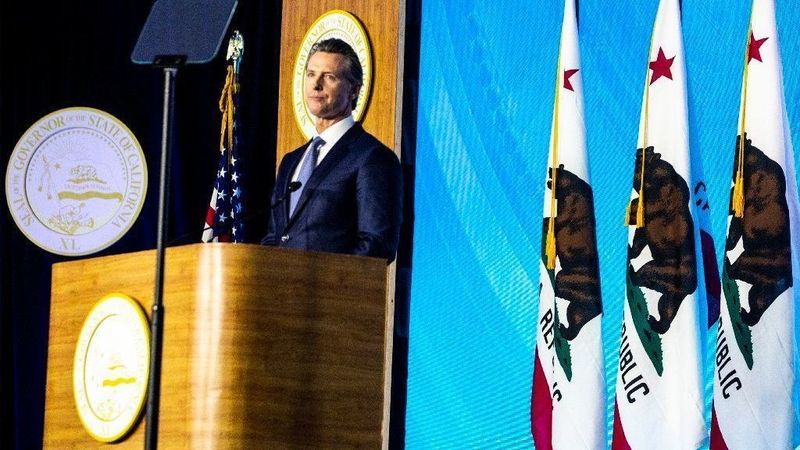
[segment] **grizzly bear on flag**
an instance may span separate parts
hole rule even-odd
[[[659,319],[649,315],[648,322],[652,330],[662,335],[667,332],[684,298],[695,291],[697,282],[693,218],[689,209],[690,193],[687,183],[670,163],[661,159],[661,154],[655,152],[653,146],[648,146],[644,152],[644,192],[640,192],[642,175],[642,149],[637,149],[633,187],[640,195],[630,202],[629,225],[635,225],[640,199],[644,197],[644,226],[636,229],[632,244],[629,248],[629,261],[639,256],[645,248],[649,248],[653,259],[635,271],[630,268],[633,283],[641,287],[646,287],[662,294],[658,301]]]
[[[555,296],[570,301],[566,311],[567,327],[561,322],[559,329],[561,336],[570,341],[577,337],[582,327],[602,312],[600,290],[598,256],[596,248],[594,211],[592,190],[588,183],[561,165],[557,168],[555,193],[557,202],[555,225],[555,235],[556,253],[561,267],[556,275],[554,288]],[[553,169],[549,168],[547,186],[552,190]],[[549,218],[544,218],[543,233],[547,232]]]
[[[757,324],[764,313],[777,297],[792,285],[789,218],[789,212],[786,197],[786,180],[781,166],[755,147],[745,133],[743,170],[744,180],[744,217],[736,217],[731,203],[731,219],[725,251],[732,251],[742,239],[743,252],[732,264],[726,255],[725,262],[727,271],[730,277],[742,281],[751,285],[748,296],[749,310],[741,309],[741,318],[744,323],[751,327]],[[737,137],[737,147],[734,161],[739,161],[740,153],[739,137]],[[738,172],[734,169],[734,184]]]

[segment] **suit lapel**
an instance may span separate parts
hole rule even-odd
[[[292,176],[301,160],[310,141],[303,146],[301,151],[294,152],[286,156],[286,158],[293,158],[287,161],[288,169],[283,175],[283,179],[280,182],[281,192],[288,193],[288,186],[292,177]],[[280,207],[283,223],[288,225],[284,228],[288,228],[290,203],[290,195],[287,195]]]
[[[363,133],[363,129],[359,123],[355,123],[342,137],[329,152],[318,166],[314,170],[305,187],[297,204],[293,215],[288,220],[286,230],[293,224],[301,213],[313,192],[320,183],[341,160],[348,154],[351,144]]]

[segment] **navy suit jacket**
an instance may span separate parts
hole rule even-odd
[[[314,170],[302,192],[293,215],[289,218],[288,184],[309,143],[286,155],[280,164],[272,196],[273,208],[269,217],[268,230],[261,244],[308,250],[369,256],[393,260],[396,254],[402,217],[402,178],[400,165],[396,155],[356,123],[339,140]]]

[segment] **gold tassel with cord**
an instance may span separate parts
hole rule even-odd
[[[744,150],[744,135],[741,135],[739,141],[739,157],[736,162],[737,166],[732,198],[734,216],[742,219],[744,211],[744,185],[743,164],[744,160],[743,156]]]
[[[228,145],[232,145],[233,139],[233,115],[234,111],[233,100],[233,94],[235,87],[235,76],[232,64],[228,65],[226,78],[219,101],[219,109],[222,114],[222,119],[220,134],[220,149],[226,148],[226,136]],[[229,152],[229,159],[232,155]]]
[[[557,204],[556,193],[558,177],[557,166],[558,168],[559,118],[559,106],[560,98],[559,94],[563,73],[561,69],[561,50],[559,47],[559,54],[556,81],[554,101],[554,114],[552,134],[552,140],[551,178],[550,217],[548,221],[548,227],[545,245],[546,263],[546,268],[552,270],[556,268],[556,254],[555,221],[557,213]]]
[[[750,40],[752,33],[750,26],[750,31],[748,34],[744,63],[743,80],[743,89],[740,114],[741,116],[740,129],[738,141],[738,157],[736,163],[736,174],[732,196],[732,204],[734,216],[738,218],[742,218],[744,213],[744,164],[745,139],[746,117],[747,89],[748,87],[748,60]]]
[[[642,158],[641,167],[642,165],[640,180],[639,196],[637,208],[636,223],[636,228],[643,228],[645,225],[644,211],[645,209],[645,185],[644,181],[645,173],[645,155],[647,149],[643,148],[642,153]]]
[[[641,154],[641,162],[640,181],[636,220],[636,228],[643,228],[645,225],[645,218],[644,214],[645,206],[645,179],[646,153],[649,130],[649,81],[650,75],[648,62],[648,71],[645,80],[645,103],[644,108],[645,112],[644,125],[643,142]],[[651,49],[652,47],[652,35],[651,37]]]
[[[738,218],[742,218],[744,211],[744,200],[743,183],[744,185],[743,177],[738,173],[736,179],[734,186],[733,195],[733,204],[734,216]]]
[[[636,228],[643,228],[645,225],[645,215],[644,217],[645,201],[644,189],[645,183],[645,160],[649,130],[649,83],[650,76],[649,57],[652,52],[653,37],[651,33],[651,38],[648,53],[648,59],[646,68],[644,102],[644,119],[643,123],[644,129],[642,139],[641,165],[640,178],[639,194],[637,206],[636,220],[635,222]],[[626,225],[630,225],[630,200],[626,209]]]
[[[555,218],[550,216],[549,220],[548,229],[546,239],[546,254],[547,258],[546,267],[549,269],[555,269],[556,263],[556,252],[555,237],[554,228]]]
[[[628,226],[632,223],[630,223],[631,211],[631,202],[629,201],[626,207],[626,210],[624,220],[624,224],[622,225]]]
[[[636,227],[638,228],[642,228],[645,226],[644,211],[643,195],[640,195],[637,209],[636,222]]]

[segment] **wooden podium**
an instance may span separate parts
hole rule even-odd
[[[387,297],[387,266],[384,260],[344,255],[304,252],[242,244],[199,244],[167,249],[164,298],[165,316],[159,440],[160,448],[387,448],[393,300]],[[127,294],[140,302],[148,313],[152,304],[155,251],[146,251],[55,264],[53,272],[44,433],[44,448],[143,448],[144,426],[142,418],[129,435],[116,444],[105,444],[92,439],[80,423],[73,396],[72,377],[76,341],[82,325],[94,304],[112,291]]]

